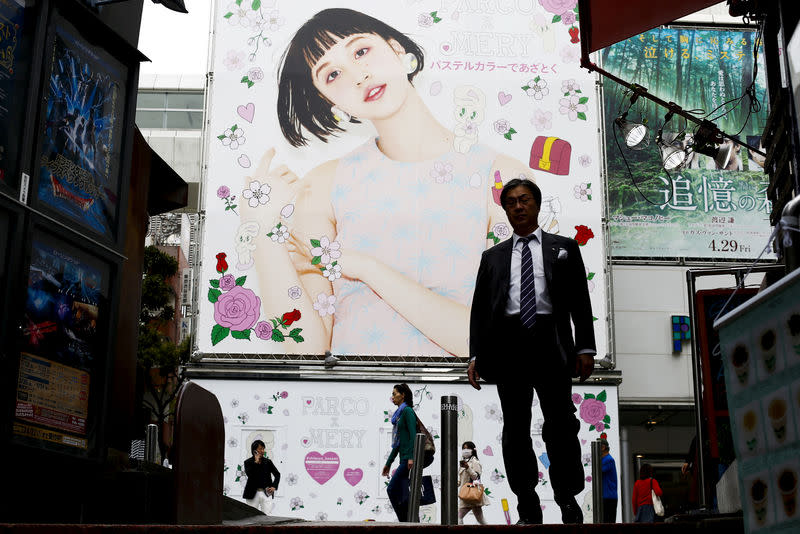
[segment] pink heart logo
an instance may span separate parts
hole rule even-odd
[[[585,444],[587,441],[588,440],[582,439],[581,440],[581,444]]]
[[[307,445],[309,442],[310,441],[306,438],[305,437],[302,441],[303,446],[304,445]]]
[[[487,445],[483,451],[482,451],[485,456],[493,456],[493,451],[491,447],[492,446]]]
[[[501,106],[505,105],[512,100],[512,95],[506,93],[502,91],[501,90],[498,94],[498,100]]]
[[[310,400],[306,400],[306,404],[309,405],[311,405],[312,401],[313,400],[308,399]]]
[[[346,468],[343,473],[345,479],[351,486],[355,486],[362,480],[363,476],[363,470],[360,468],[356,468],[354,469]]]
[[[309,475],[317,482],[322,485],[332,478],[338,470],[340,463],[339,455],[334,452],[326,452],[323,454],[314,451],[307,454],[304,461],[305,468]]]
[[[255,111],[255,106],[253,103],[249,103],[246,105],[239,105],[237,108],[237,114],[242,118],[248,122],[252,123],[254,117]]]
[[[443,44],[442,47],[441,47],[444,52],[448,52],[450,49],[450,45],[448,44]]]

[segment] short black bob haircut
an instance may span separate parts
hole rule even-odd
[[[388,42],[394,38],[406,51],[414,54],[418,62],[417,68],[407,76],[410,82],[422,69],[425,63],[422,49],[406,35],[377,19],[357,11],[343,8],[333,8],[320,11],[298,29],[282,57],[278,77],[277,115],[282,133],[292,146],[299,147],[308,144],[308,140],[302,133],[303,128],[325,143],[328,136],[344,130],[336,121],[330,109],[332,104],[319,93],[312,83],[311,66],[339,40],[355,34],[375,34]]]
[[[541,207],[542,194],[540,188],[532,181],[526,178],[525,179],[515,178],[505,184],[501,192],[500,199],[501,207],[505,208],[505,201],[509,191],[514,188],[521,186],[526,187],[531,193],[538,207]]]
[[[251,445],[251,452],[254,456],[256,451],[259,446],[264,447],[265,447],[265,443],[261,440],[260,439],[256,439]]]

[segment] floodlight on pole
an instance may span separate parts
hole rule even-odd
[[[659,130],[657,136],[656,143],[659,149],[661,156],[663,168],[668,171],[678,169],[686,163],[688,154],[686,150],[683,146],[677,139],[677,135],[668,141],[664,139],[664,128],[675,114],[671,111],[665,115],[664,123]]]
[[[618,127],[622,136],[626,146],[632,150],[640,150],[648,146],[650,142],[650,137],[649,130],[643,122],[635,122],[627,120],[628,113],[631,109],[639,97],[640,91],[646,91],[646,88],[634,84],[630,92],[630,98],[627,108],[614,120],[614,124]]]
[[[709,120],[702,121],[694,135],[693,151],[711,157],[715,162],[717,168],[724,169],[730,162],[734,150],[734,146],[733,142],[725,142],[718,128]]]

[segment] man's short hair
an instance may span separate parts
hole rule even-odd
[[[610,447],[608,441],[605,439],[600,439],[599,441],[601,445],[601,447],[605,447],[605,448],[610,450]]]
[[[532,181],[526,178],[514,178],[505,184],[500,195],[500,199],[501,207],[505,208],[505,200],[510,190],[519,186],[524,186],[531,192],[536,202],[537,206],[541,207],[542,194],[540,188]]]

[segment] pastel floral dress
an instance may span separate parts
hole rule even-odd
[[[374,138],[341,159],[332,186],[332,204],[337,224],[336,241],[342,249],[342,260],[346,263],[347,251],[357,251],[375,258],[434,292],[467,306],[471,304],[477,270],[487,239],[490,174],[497,152],[478,144],[465,154],[450,152],[432,160],[410,163],[393,161],[381,153]],[[448,354],[395,311],[363,282],[339,278],[334,281],[335,308],[331,353],[342,355],[394,355],[435,356]]]

